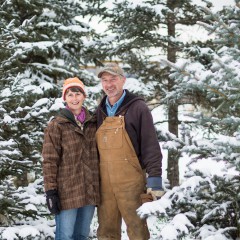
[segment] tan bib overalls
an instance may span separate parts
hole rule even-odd
[[[98,209],[98,213],[99,227],[97,233],[99,240],[107,240],[112,239],[117,240],[121,240],[121,223],[123,218],[126,224],[128,236],[130,240],[145,240],[149,239],[149,232],[147,226],[146,221],[140,219],[135,210],[141,206],[140,194],[144,192],[145,184],[145,175],[140,165],[134,149],[129,137],[125,129],[124,116],[116,116],[114,117],[106,117],[96,134],[97,142],[100,155],[100,166],[101,188],[101,203]]]

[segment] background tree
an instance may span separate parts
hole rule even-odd
[[[78,76],[87,86],[96,85],[94,75],[79,67],[92,60],[88,57],[88,52],[92,52],[94,44],[92,39],[98,37],[88,25],[76,19],[82,13],[84,4],[79,1],[31,0],[0,0],[1,11],[0,36],[0,122],[0,149],[1,153],[0,160],[0,226],[7,226],[30,224],[34,225],[33,219],[40,221],[41,216],[48,215],[45,206],[45,199],[43,195],[43,188],[41,164],[41,153],[43,134],[43,130],[50,118],[58,108],[62,106],[61,93],[62,80],[69,77]],[[48,229],[39,231],[40,225],[34,239],[47,237]],[[90,91],[88,103],[93,106],[94,100]],[[21,238],[19,231],[16,236]],[[2,232],[2,236],[7,233]]]
[[[208,8],[204,9],[211,24],[199,23],[211,33],[215,33],[213,42],[216,50],[203,48],[197,48],[199,55],[196,59],[204,58],[211,59],[210,64],[202,64],[206,61],[180,60],[176,63],[166,62],[172,69],[172,76],[178,84],[167,97],[176,97],[180,99],[185,95],[202,96],[197,100],[201,100],[201,107],[191,116],[195,121],[181,128],[186,139],[180,143],[183,156],[188,156],[192,159],[186,172],[186,181],[180,186],[169,191],[164,198],[157,203],[161,212],[169,222],[161,232],[163,239],[168,229],[176,233],[175,237],[179,238],[190,234],[194,239],[240,239],[240,207],[239,203],[240,195],[240,146],[239,142],[240,130],[239,126],[240,120],[239,87],[240,79],[239,75],[240,59],[240,8],[239,1],[236,1],[236,5],[232,7],[227,7],[221,12],[214,14]],[[214,164],[219,171],[213,174],[209,171],[208,166]],[[176,218],[181,219],[182,225],[177,227]],[[205,164],[206,168],[198,168],[200,162]],[[144,216],[144,208],[139,212]],[[149,214],[151,210],[145,213],[145,215]]]
[[[193,25],[199,20],[203,19],[203,14],[199,7],[189,0],[176,1],[170,0],[152,0],[136,3],[126,0],[124,1],[116,1],[111,3],[110,8],[106,1],[92,1],[93,5],[88,9],[87,14],[99,14],[100,17],[108,26],[105,37],[99,44],[99,50],[103,52],[96,57],[100,63],[105,59],[112,60],[120,59],[125,64],[124,66],[130,75],[146,83],[149,82],[155,89],[149,97],[148,95],[148,100],[157,99],[155,107],[164,104],[166,108],[167,114],[169,132],[173,134],[177,137],[179,136],[178,131],[179,122],[178,115],[178,107],[182,100],[177,101],[165,102],[161,100],[165,98],[167,92],[172,91],[176,82],[168,77],[169,68],[161,69],[159,66],[159,61],[155,61],[164,55],[170,62],[175,62],[179,55],[183,53],[184,44],[179,37],[180,32],[178,27]],[[179,152],[173,147],[168,146],[168,177],[171,187],[175,186],[179,184],[179,170],[178,166]],[[165,137],[160,139],[172,140]]]

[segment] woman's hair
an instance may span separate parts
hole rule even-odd
[[[77,87],[71,87],[67,89],[65,94],[67,94],[69,91],[70,90],[73,92],[80,92],[84,95],[86,94],[84,92],[81,88]]]

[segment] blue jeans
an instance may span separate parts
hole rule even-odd
[[[93,205],[90,205],[79,208],[66,210],[62,210],[58,215],[55,215],[56,226],[55,239],[56,240],[87,240],[89,235],[91,222],[94,214],[95,206]]]

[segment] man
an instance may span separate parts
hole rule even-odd
[[[152,116],[148,108],[143,99],[132,94],[127,90],[123,89],[126,79],[123,71],[116,63],[109,63],[100,69],[98,76],[101,79],[102,87],[106,95],[102,100],[97,110],[97,119],[98,129],[96,134],[100,160],[101,196],[101,203],[98,209],[98,213],[99,227],[97,233],[99,240],[109,240],[107,239],[121,240],[121,225],[122,217],[126,224],[128,236],[130,240],[145,240],[149,239],[149,233],[146,222],[137,216],[136,209],[140,207],[142,203],[140,195],[144,193],[146,186],[146,171],[148,175],[147,182],[148,192],[155,198],[162,196],[162,156],[159,144],[153,123]]]

